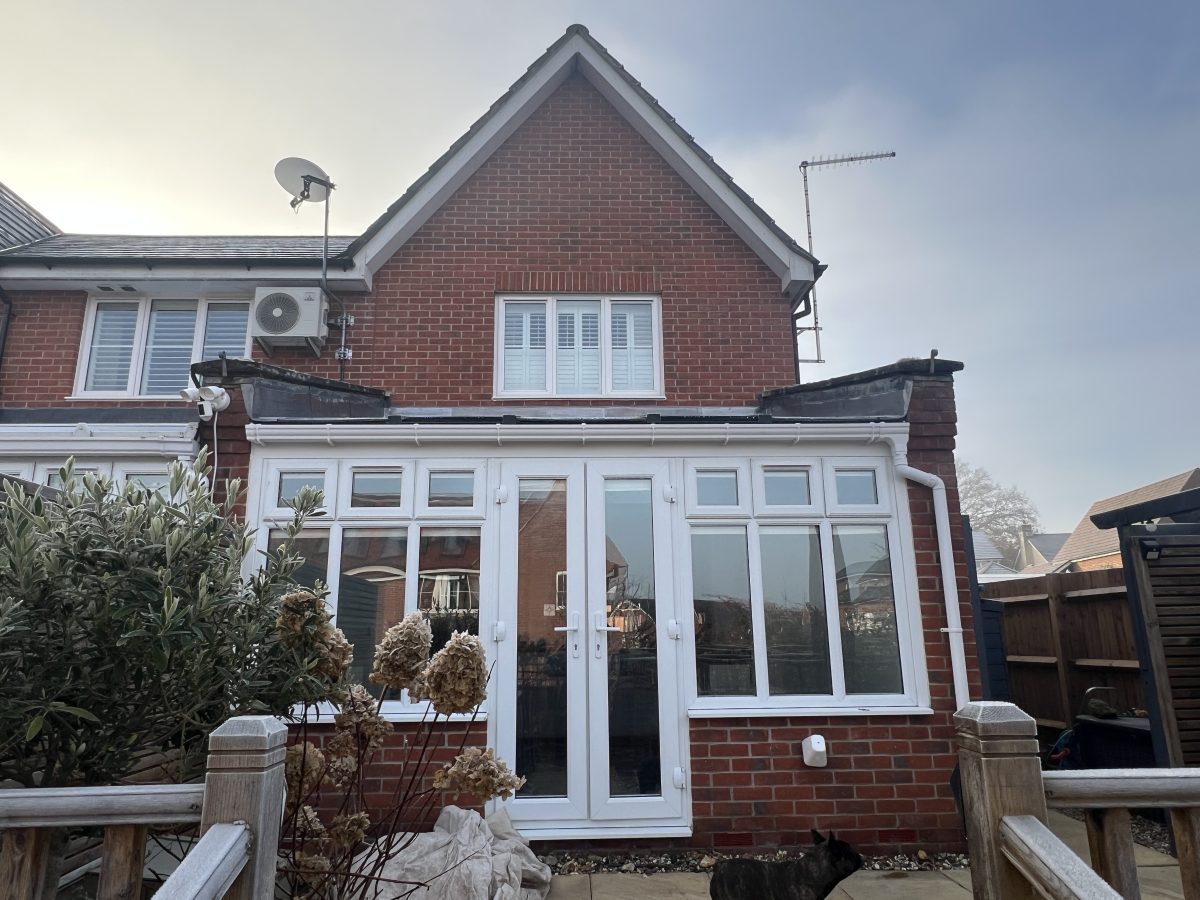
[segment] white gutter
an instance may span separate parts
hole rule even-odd
[[[0,457],[26,458],[52,456],[112,456],[172,458],[193,458],[196,452],[197,423],[172,424],[134,423],[99,424],[82,422],[74,424],[60,423],[16,423],[0,425]]]

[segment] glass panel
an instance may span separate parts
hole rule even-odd
[[[187,301],[154,301],[151,308],[147,341],[141,384],[141,393],[149,395],[174,395],[188,383],[196,321],[196,303]]]
[[[366,471],[353,471],[352,479],[350,507],[393,507],[401,505],[402,495],[402,469],[372,472]]]
[[[576,643],[585,639],[584,634],[570,634],[553,630],[567,625],[565,588],[567,569],[567,482],[563,479],[521,479],[519,491],[519,521],[517,543],[517,653],[516,770],[528,779],[519,795],[523,797],[565,797],[567,793],[567,686],[568,640]]]
[[[248,303],[209,303],[207,307],[202,359],[207,360],[217,359],[222,351],[230,358],[240,358],[246,356],[246,340],[249,310]]]
[[[557,334],[556,389],[559,394],[577,394],[592,395],[601,393],[601,371],[599,329],[600,301],[558,301],[555,310]]]
[[[130,369],[140,306],[136,303],[103,303],[97,305],[92,333],[87,374],[84,389],[88,391],[128,391]]]
[[[752,696],[756,694],[755,668],[746,530],[744,526],[716,528],[695,528],[692,532],[692,567],[696,646],[697,688],[699,696]]]
[[[895,603],[887,535],[885,525],[834,526],[833,536],[843,659],[847,694],[903,693],[900,665]]]
[[[546,312],[545,303],[506,303],[504,307],[503,332],[503,385],[505,390],[522,391],[544,391],[546,387]]]
[[[277,506],[282,507],[286,506],[293,502],[300,490],[305,487],[313,487],[320,491],[324,490],[325,479],[323,472],[281,472],[279,476],[279,484],[277,496]]]
[[[739,501],[738,494],[737,471],[700,471],[696,472],[697,496],[697,503],[701,506],[737,506]]]
[[[825,601],[822,572],[819,531],[815,526],[765,526],[760,529],[760,542],[769,688],[770,694],[831,694],[832,687]]]
[[[126,482],[135,484],[147,490],[165,493],[169,482],[169,477],[167,473],[128,473],[126,476]]]
[[[836,473],[836,486],[839,505],[878,505],[878,497],[875,471],[871,469],[838,469]]]
[[[304,561],[293,577],[297,584],[314,589],[318,581],[328,585],[329,532],[325,530],[310,530],[301,532],[293,542],[293,552],[302,557]],[[285,532],[274,528],[268,535],[268,552],[276,552],[285,539]]]
[[[61,490],[64,486],[64,482],[58,470],[52,470],[47,475],[46,485],[52,488]],[[73,471],[75,481],[81,484],[85,475],[93,475],[98,474],[99,470],[95,468],[76,466]]]
[[[645,391],[654,390],[655,382],[653,309],[651,302],[614,302],[611,308],[611,332],[613,389],[617,391]]]
[[[454,507],[455,508],[470,507],[474,505],[474,473],[469,471],[463,472],[432,472],[429,476],[429,498],[428,505],[432,508]]]
[[[403,618],[405,609],[407,542],[407,530],[402,527],[385,528],[347,528],[343,530],[337,608],[337,623],[355,649],[350,673],[351,681],[366,685],[375,696],[380,696],[383,687],[369,682],[375,647],[382,639],[384,632]]]
[[[420,530],[419,560],[418,608],[428,615],[433,633],[433,653],[442,648],[454,630],[478,635],[479,604],[480,528],[439,528],[425,527]]]
[[[621,630],[608,633],[608,655],[609,796],[661,795],[661,761],[659,723],[657,641],[652,508],[652,481],[648,479],[607,479],[604,484],[606,536],[606,598],[607,624]]]
[[[786,469],[782,468],[765,468],[763,473],[765,500],[767,506],[807,506],[811,504],[808,470],[803,468]]]

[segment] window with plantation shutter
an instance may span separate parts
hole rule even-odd
[[[569,295],[537,299],[520,297],[499,298],[495,388],[496,397],[662,397],[662,353],[657,298],[638,296],[606,297]]]
[[[127,391],[139,318],[139,303],[97,303],[93,325],[85,385],[85,390],[101,392]]]
[[[204,340],[200,360],[216,360],[223,351],[229,358],[243,358],[246,354],[246,340],[249,311],[248,303],[222,303],[210,302],[207,306],[205,323]]]
[[[196,316],[196,305],[187,301],[154,301],[151,307],[140,393],[150,395],[170,395],[187,385],[195,334]]]

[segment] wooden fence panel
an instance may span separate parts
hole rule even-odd
[[[1163,533],[1155,538],[1162,546],[1160,558],[1145,561],[1152,597],[1145,600],[1152,604],[1165,661],[1166,677],[1165,693],[1169,694],[1178,738],[1179,765],[1200,766],[1200,535]]]

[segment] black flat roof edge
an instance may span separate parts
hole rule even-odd
[[[938,358],[901,359],[894,363],[859,372],[817,381],[783,387],[766,391],[760,394],[761,399],[766,400],[773,397],[819,390],[832,387],[865,383],[897,375],[924,376],[949,376],[965,368],[964,364],[958,361]]]
[[[391,395],[384,390],[309,374],[252,360],[223,358],[196,363],[191,366],[191,374],[208,378],[229,379],[237,381],[254,378],[260,378],[348,393],[360,394],[387,399]]]
[[[1150,500],[1096,514],[1090,517],[1091,522],[1099,529],[1106,529],[1200,510],[1200,487],[1163,497]]]

